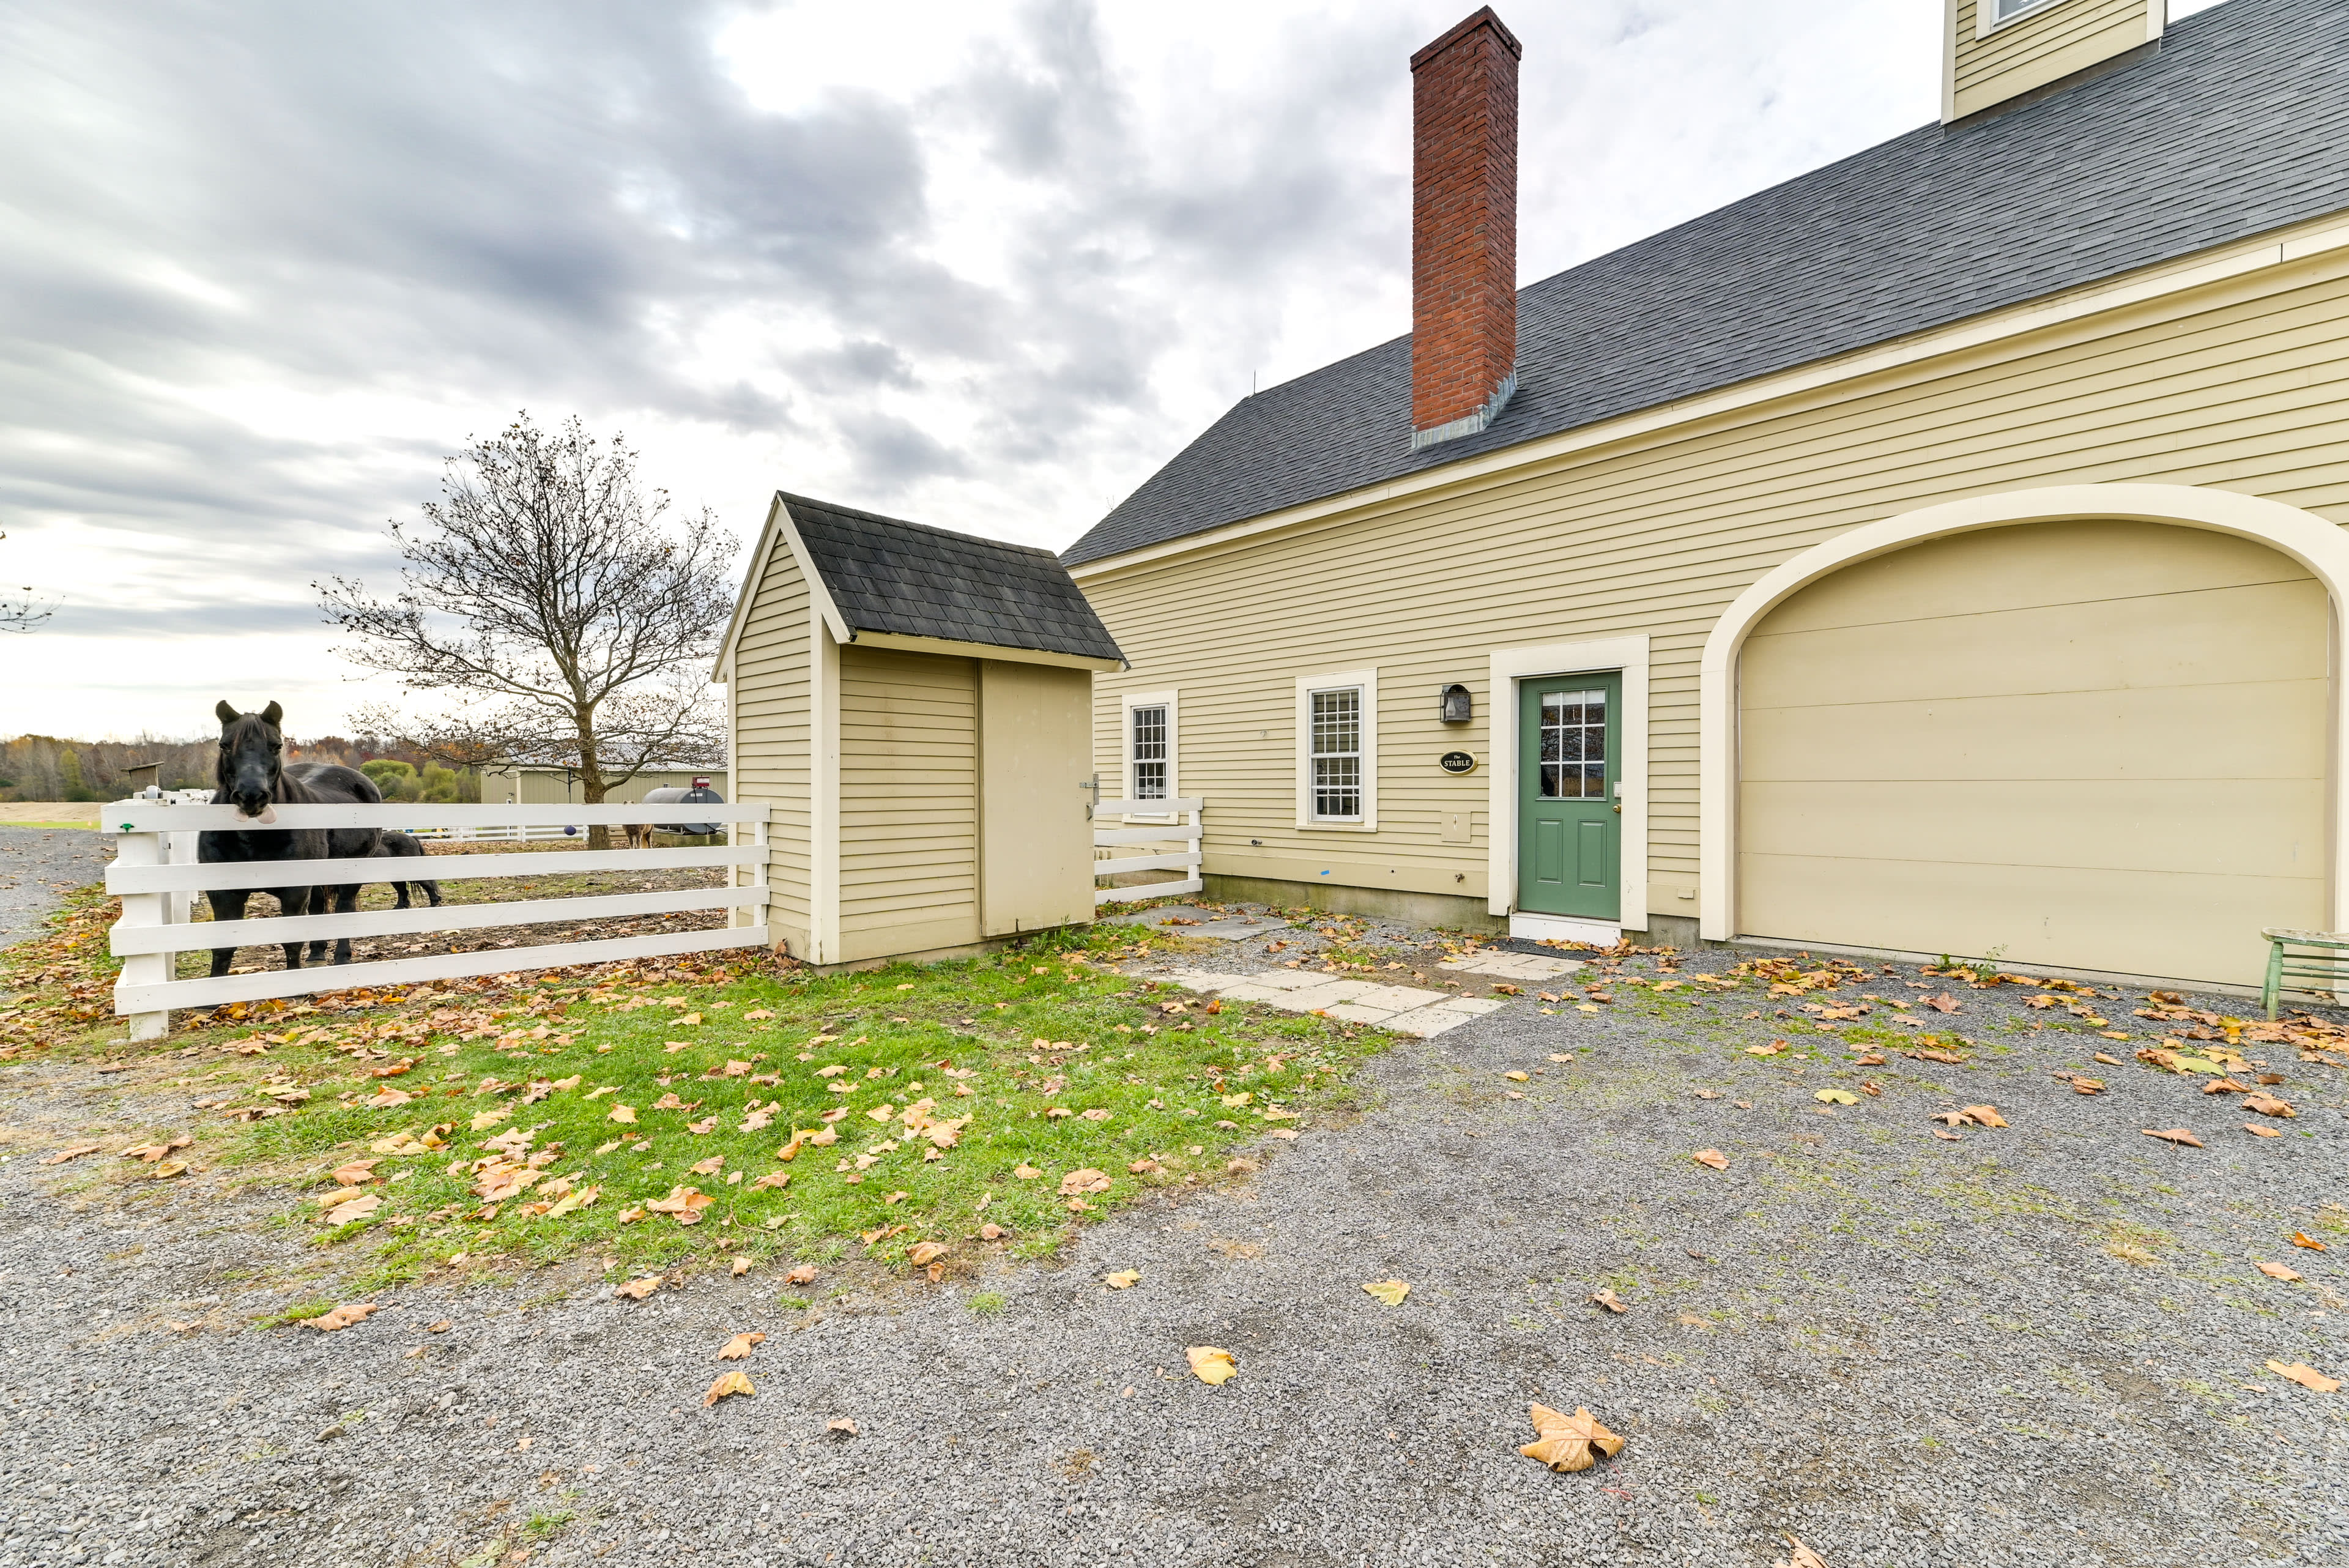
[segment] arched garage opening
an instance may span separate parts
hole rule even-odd
[[[1736,934],[1830,944],[2002,957],[2004,962],[2255,983],[2264,954],[2261,927],[2338,925],[2333,798],[2337,778],[2330,566],[2342,549],[2339,530],[2307,514],[2271,507],[2318,531],[2282,542],[2256,528],[2122,514],[2050,516],[2028,496],[1978,501],[1961,529],[1929,513],[1876,526],[1884,535],[1823,547],[1745,616],[1724,665],[1734,742],[1722,839],[1734,843],[1726,877]],[[2176,487],[2112,486],[2070,493],[2166,491]],[[2214,507],[2272,505],[2223,495]],[[2001,503],[2028,520],[2001,520]]]

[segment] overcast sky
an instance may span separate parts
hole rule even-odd
[[[747,5],[601,0],[184,0],[170,5],[0,0],[0,584],[29,583],[61,604],[37,632],[0,639],[0,733],[205,733],[213,701],[285,701],[296,734],[331,732],[369,691],[333,658],[308,583],[336,572],[391,585],[385,526],[435,493],[440,456],[526,408],[547,423],[573,411],[642,449],[647,478],[749,537],[779,486],[973,533],[1063,546],[1239,396],[1408,330],[1408,54],[1470,10],[1464,0],[1378,0],[1330,9],[1271,1]],[[1511,0],[1498,9],[1523,42],[1520,278],[1533,280],[1934,118],[1941,0]]]

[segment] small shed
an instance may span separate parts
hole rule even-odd
[[[1054,554],[778,493],[719,652],[716,679],[728,688],[730,773],[738,802],[772,807],[767,836],[768,925],[787,954],[824,967],[970,952],[1027,932],[1090,922],[1095,910],[1090,822],[1092,680],[1125,662],[1108,631]]]

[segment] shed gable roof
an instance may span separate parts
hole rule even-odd
[[[2349,6],[2325,0],[2231,0],[2170,26],[2156,53],[2043,100],[1948,128],[1934,123],[1519,290],[1518,391],[1487,431],[1412,452],[1409,337],[1399,337],[1240,401],[1062,555],[1071,566],[1119,555],[1882,343],[2349,207]]]
[[[848,631],[906,636],[1112,660],[1123,657],[1104,625],[1059,560],[1049,550],[968,535],[780,492],[777,498]]]

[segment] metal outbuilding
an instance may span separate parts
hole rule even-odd
[[[768,923],[787,954],[821,966],[954,955],[1032,931],[1091,921],[1094,909],[1090,742],[1092,675],[1124,667],[1117,645],[1051,552],[957,534],[778,492],[720,650],[715,677],[728,687],[730,772],[738,801],[774,808],[767,837]]]

